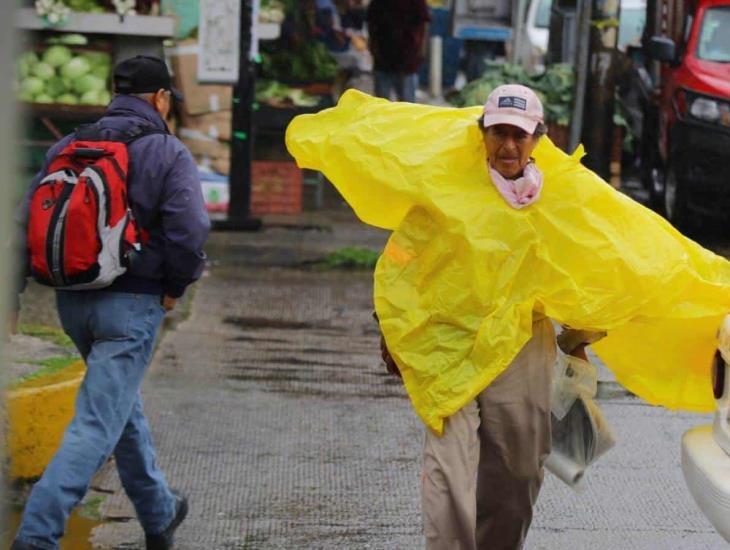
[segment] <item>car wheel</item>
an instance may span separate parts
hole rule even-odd
[[[676,176],[675,171],[670,168],[667,172],[664,185],[664,212],[665,216],[675,227],[680,228],[686,226],[687,218],[687,200],[684,187]]]

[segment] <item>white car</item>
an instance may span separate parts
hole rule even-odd
[[[724,539],[730,542],[730,372],[727,362],[730,358],[730,315],[725,320],[719,335],[720,345],[715,357],[713,368],[713,389],[717,405],[713,425],[699,426],[688,431],[684,434],[682,442],[682,467],[685,479],[691,493],[701,510]]]

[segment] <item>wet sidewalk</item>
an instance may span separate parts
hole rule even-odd
[[[190,495],[190,516],[178,532],[177,549],[413,549],[423,548],[419,500],[420,458],[423,430],[397,380],[387,376],[379,358],[377,328],[371,317],[372,274],[365,272],[318,271],[312,261],[347,245],[381,250],[387,234],[358,224],[347,211],[303,217],[296,222],[272,219],[263,234],[215,233],[208,248],[212,264],[197,288],[186,319],[172,326],[162,338],[142,392],[158,449],[159,459],[171,485]],[[600,403],[616,433],[619,445],[590,470],[584,492],[578,495],[548,474],[528,540],[526,550],[560,550],[564,549],[719,550],[726,547],[696,507],[683,483],[679,460],[681,433],[709,418],[669,412],[647,406],[622,392],[608,392]],[[108,521],[91,533],[95,548],[144,548],[143,537],[110,463],[94,482],[95,494],[105,496],[100,511]]]

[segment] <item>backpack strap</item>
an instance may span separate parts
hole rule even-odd
[[[147,125],[135,125],[124,133],[126,138],[124,141],[124,143],[128,144],[135,140],[148,135],[160,134],[161,135],[167,135],[170,133],[168,131],[157,128]]]
[[[74,137],[76,141],[102,141],[101,130],[103,129],[96,123],[89,123],[78,126],[74,131]]]

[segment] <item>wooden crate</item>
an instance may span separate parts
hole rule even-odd
[[[294,162],[278,161],[253,161],[252,168],[251,213],[255,215],[270,214],[299,214],[302,209],[302,172]]]

